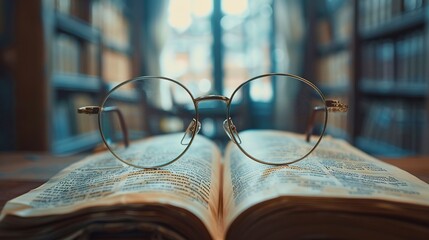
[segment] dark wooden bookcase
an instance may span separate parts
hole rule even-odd
[[[429,126],[428,117],[429,72],[427,67],[429,59],[428,18],[428,1],[396,1],[355,1],[355,39],[354,52],[356,71],[354,72],[355,108],[354,115],[357,124],[354,125],[355,145],[373,154],[389,156],[400,156],[427,153],[428,136],[425,132]]]
[[[311,6],[307,3],[307,12],[310,18],[310,31],[317,37],[308,42],[307,54],[309,61],[308,70],[317,83],[327,95],[339,96],[343,93],[350,106],[350,111],[347,115],[347,124],[345,138],[352,142],[358,147],[371,154],[382,156],[404,156],[428,153],[429,138],[428,134],[429,120],[429,41],[428,28],[429,18],[428,1],[388,0],[384,1],[362,0],[340,0],[336,1],[320,1],[318,6]],[[322,63],[326,57],[331,58],[343,52],[348,55],[347,60],[335,62],[331,65]],[[325,89],[326,79],[334,83],[331,88]],[[337,32],[344,32],[349,38],[343,40]],[[335,82],[335,76],[348,76],[339,82]],[[347,74],[340,73],[347,67]],[[351,18],[345,20],[347,14]],[[339,122],[333,121],[337,126]],[[336,135],[334,130],[331,134]]]
[[[305,65],[304,67],[307,78],[315,82],[325,95],[326,99],[339,99],[346,103],[350,103],[350,94],[352,91],[352,73],[353,67],[352,44],[353,40],[352,36],[353,28],[353,8],[352,1],[306,1],[306,11],[309,21],[309,28],[307,34],[307,49]],[[345,139],[351,140],[353,137],[349,129],[353,122],[349,121],[347,115],[342,113],[329,114],[326,134]]]
[[[25,1],[20,0],[15,2],[15,33],[14,46],[17,61],[14,65],[15,92],[16,120],[16,150],[31,150],[48,151],[59,154],[63,154],[86,150],[94,147],[101,142],[96,118],[77,114],[76,109],[84,105],[99,105],[105,93],[117,83],[131,78],[139,73],[135,54],[131,49],[134,35],[141,34],[132,20],[136,12],[132,8],[132,3],[127,1],[103,0],[47,0]],[[117,101],[132,105],[128,99],[123,100],[119,96]]]

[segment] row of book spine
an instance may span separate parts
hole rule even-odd
[[[383,87],[423,87],[428,85],[429,73],[427,51],[427,39],[424,31],[420,30],[401,37],[396,39],[385,39],[377,41],[373,41],[366,44],[362,47],[362,56],[361,60],[362,70],[362,81],[366,84]]]
[[[98,74],[98,66],[99,62],[97,58],[99,49],[95,44],[80,41],[73,36],[66,34],[57,34],[54,39],[53,50],[53,69],[55,72],[72,74],[81,74],[95,76]],[[103,79],[110,83],[115,83],[127,80],[132,77],[132,70],[131,61],[128,56],[116,51],[105,49],[102,56],[103,71],[102,73]]]
[[[317,65],[317,69],[318,83],[322,88],[327,87],[345,88],[349,87],[350,83],[350,75],[351,73],[350,68],[351,64],[350,59],[350,52],[346,50],[332,54],[323,56],[318,59]]]
[[[353,1],[349,0],[341,1],[326,1],[319,2],[324,10],[324,12],[320,12],[315,26],[317,35],[317,59],[315,67],[316,73],[317,84],[328,99],[336,99],[340,100],[344,103],[348,103],[347,94],[349,92],[351,75],[351,55],[349,49],[353,28]],[[336,137],[348,139],[348,124],[346,114],[336,114],[329,114],[326,131],[326,134]]]
[[[422,130],[428,120],[425,111],[425,105],[421,102],[408,102],[404,100],[399,100],[389,101],[369,101],[364,105],[365,109],[365,116],[362,127],[361,136],[365,139],[370,139],[374,142],[382,143],[379,147],[389,146],[393,149],[400,149],[399,154],[413,154],[421,152],[422,144]],[[393,151],[391,154],[394,155]]]
[[[327,5],[324,7],[327,11],[326,16],[319,16],[317,20],[316,27],[317,36],[318,44],[324,46],[339,42],[348,41],[353,31],[353,5],[351,0],[344,1],[320,1],[320,4]],[[330,9],[336,9],[334,11]]]
[[[51,48],[52,53],[52,75],[59,74],[76,75],[76,81],[84,81],[89,76],[99,77],[100,85],[108,87],[119,83],[132,77],[131,59],[129,53],[130,41],[128,16],[123,2],[114,0],[52,0],[55,13],[64,15],[68,21],[78,21],[83,22],[92,28],[101,31],[101,42],[91,42],[81,39],[77,33],[54,31]],[[83,92],[70,89],[57,88],[55,96],[53,122],[53,137],[54,141],[73,139],[78,136],[85,136],[92,132],[96,133],[98,126],[95,118],[77,114],[76,109],[82,106],[99,104],[100,95],[92,90]],[[130,122],[130,126],[137,125],[131,116],[137,109],[134,104],[122,103],[118,101],[124,115]]]
[[[88,23],[102,31],[104,36],[108,42],[110,42],[119,47],[127,48],[129,40],[129,24],[125,12],[126,11],[124,2],[112,0],[94,0],[90,1],[84,0],[55,0],[54,7],[57,12],[87,21]]]
[[[83,20],[86,19],[85,14],[85,5],[86,5],[85,1],[79,0],[54,0],[54,4],[53,4],[56,11],[64,14],[72,16],[76,18],[79,18]]]
[[[104,80],[111,85],[115,85],[121,82],[132,78],[132,64],[130,58],[126,55],[109,49],[105,49],[102,56],[103,58],[103,66],[102,75]]]
[[[76,111],[79,107],[95,105],[98,103],[98,99],[91,94],[85,93],[68,93],[57,97],[56,101],[54,126],[53,131],[55,140],[61,140],[87,133],[91,133],[98,134],[98,126],[97,117],[93,117],[83,114],[77,114]],[[143,107],[138,102],[134,103],[126,103],[118,101],[114,104],[120,109],[126,123],[126,126],[130,134],[137,132],[142,132],[144,112],[142,112]],[[111,123],[116,133],[120,133],[122,130],[119,123],[119,120],[116,115],[112,113],[111,116]],[[108,117],[106,114],[104,117]]]
[[[84,93],[72,93],[56,97],[55,111],[53,127],[53,134],[54,140],[62,140],[78,135],[90,132],[94,132],[98,129],[97,124],[97,118],[88,117],[88,115],[82,115],[76,113],[76,109],[83,106],[88,106],[96,104],[96,99],[92,95]]]
[[[91,3],[91,24],[95,27],[101,30],[107,42],[111,43],[116,46],[120,48],[127,48],[129,44],[129,23],[125,15],[126,11],[124,4],[119,1],[108,1],[105,0],[101,1],[95,1]]]
[[[54,58],[53,59],[53,70],[58,72],[73,73],[78,73],[90,75],[97,75],[98,64],[100,64],[97,58],[97,52],[101,49],[102,53],[103,71],[101,76],[109,82],[120,82],[131,78],[131,61],[128,52],[129,41],[128,24],[122,4],[114,1],[93,1],[89,2],[64,0],[55,1],[56,11],[65,14],[76,17],[78,10],[86,5],[90,4],[91,12],[91,19],[89,24],[102,32],[102,43],[96,44],[107,44],[114,48],[104,47],[98,47],[94,44],[80,40],[71,34],[62,33],[58,33],[54,36],[53,45]]]
[[[84,42],[80,41],[73,36],[66,34],[61,34],[56,35],[53,40],[53,70],[58,73],[77,74],[82,74],[94,76],[97,75],[98,64],[97,55],[98,50],[96,45],[88,42]]]
[[[372,30],[385,24],[402,15],[407,14],[413,14],[423,9],[427,2],[426,0],[361,0],[358,1],[359,13],[359,21],[360,29],[364,31]]]

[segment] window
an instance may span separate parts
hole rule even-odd
[[[212,68],[212,57],[211,50],[213,42],[213,37],[211,29],[211,17],[213,10],[213,4],[212,0],[170,0],[167,9],[167,22],[168,26],[160,59],[161,63],[161,74],[179,81],[185,85],[196,96],[207,94],[212,91],[213,87]]]
[[[222,94],[228,97],[243,82],[254,76],[265,73],[272,72],[272,64],[271,52],[274,33],[272,28],[273,14],[271,0],[244,0],[230,1],[224,0],[220,1],[206,0],[170,0],[167,6],[167,25],[160,60],[161,74],[180,81],[190,90],[194,96],[200,96],[206,94]],[[249,91],[250,99],[257,102],[270,102],[273,97],[272,82],[267,82],[261,86],[252,85]]]

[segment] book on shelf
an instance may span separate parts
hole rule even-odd
[[[83,48],[83,52],[84,56],[82,62],[83,60],[83,69],[82,69],[85,74],[92,76],[96,76],[100,75],[99,72],[99,64],[98,59],[100,48],[99,50],[100,47],[95,44],[91,43],[85,43]]]
[[[82,51],[80,44],[78,40],[72,36],[67,34],[56,34],[53,41],[54,42],[53,53],[54,51],[52,65],[53,63],[53,70],[56,72],[76,74],[81,72],[81,68],[80,63]]]
[[[102,75],[104,79],[105,79],[107,83],[111,84],[112,87],[120,83],[121,81],[131,79],[132,77],[132,64],[130,58],[126,55],[122,53],[113,50],[107,49],[103,51],[103,70]]]
[[[379,1],[371,0],[362,0],[358,1],[359,13],[359,25],[360,29],[365,31],[369,30],[373,30],[379,27],[383,27],[386,24],[398,19],[405,15],[412,15],[422,11],[425,7],[427,5],[427,1],[423,0],[377,0]]]
[[[316,23],[316,32],[317,42],[322,46],[327,46],[349,41],[351,36],[353,27],[351,23],[353,15],[352,1],[347,0],[345,1],[318,1],[318,8],[324,10],[319,10]]]
[[[424,150],[420,145],[423,136],[422,132],[428,119],[425,113],[425,107],[423,102],[412,102],[404,100],[397,100],[392,101],[385,100],[371,101],[367,101],[364,106],[366,112],[363,119],[362,130],[358,138],[357,145],[369,153],[376,155],[395,156],[399,156],[412,155],[420,153]]]
[[[85,19],[86,11],[86,5],[85,1],[73,0],[55,0],[53,4],[56,11],[65,14],[75,17],[83,19]]]
[[[53,107],[55,113],[53,117],[53,141],[62,140],[87,133],[94,132],[98,132],[97,123],[95,119],[88,120],[88,119],[81,116],[75,114],[76,110],[79,106],[89,105],[94,104],[95,100],[93,95],[87,93],[83,93],[75,92],[77,93],[68,94],[57,98]]]
[[[80,115],[76,115],[75,112],[80,106],[84,106],[93,105],[95,101],[94,97],[89,94],[83,93],[73,93],[69,98],[69,107],[70,115],[68,116],[71,116],[73,121],[73,125],[75,128],[74,134],[77,135],[93,132],[98,132],[98,130],[97,123],[95,119],[91,119],[85,118]]]
[[[75,37],[71,35],[63,33],[60,33],[55,35],[53,42],[53,57],[52,61],[53,71],[57,73],[75,75],[82,74],[90,76],[98,76],[98,58],[97,60],[99,50],[97,45],[89,42],[84,42],[80,41]]]
[[[119,48],[125,49],[129,47],[130,35],[130,25],[129,20],[127,16],[129,13],[126,6],[123,2],[112,0],[106,0],[102,1],[93,1],[91,4],[91,24],[101,30],[105,39],[107,43]]]
[[[325,56],[320,57],[317,62],[317,75],[318,81],[323,91],[327,93],[332,92],[341,92],[345,94],[347,93],[350,85],[351,74],[350,63],[351,62],[350,55],[350,51],[344,50],[333,54]]]
[[[350,36],[352,35],[353,29],[352,21],[353,15],[352,1],[347,0],[345,1],[339,1],[336,3],[334,2],[333,4],[339,4],[338,8],[332,16],[331,23],[333,26],[333,39],[338,42],[339,41],[349,41]]]
[[[421,95],[426,95],[428,91],[426,90],[429,85],[427,80],[429,73],[426,66],[428,61],[427,54],[427,47],[424,43],[428,40],[423,30],[418,30],[403,34],[397,38],[392,38],[368,42],[362,48],[362,59],[361,57],[363,85],[369,85],[382,91],[398,90],[410,95],[414,93]]]
[[[18,238],[33,238],[48,239],[90,237],[147,237],[173,239],[258,239],[312,238],[397,239],[402,238],[425,239],[429,234],[429,185],[408,173],[365,154],[343,141],[327,137],[312,154],[300,162],[285,166],[269,166],[250,160],[232,142],[227,146],[223,159],[220,149],[209,139],[197,136],[189,150],[179,159],[170,165],[157,169],[140,169],[123,165],[106,152],[94,154],[66,168],[43,185],[21,196],[9,201],[1,212],[0,235],[3,239]],[[285,158],[287,153],[283,145],[285,141],[296,149],[303,148],[305,143],[296,135],[284,132],[250,130],[239,134],[265,141],[271,150],[263,151],[267,157]],[[169,150],[164,147],[174,148],[175,144],[169,144],[170,135],[163,135],[137,143],[147,145],[160,154],[153,157],[160,157]]]

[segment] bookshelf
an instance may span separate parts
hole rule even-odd
[[[24,59],[15,63],[13,77],[16,83],[15,89],[16,95],[14,100],[17,111],[15,115],[16,143],[11,149],[22,150],[48,151],[55,154],[66,154],[91,149],[101,143],[100,135],[96,118],[76,114],[76,108],[86,105],[99,105],[106,92],[119,83],[139,74],[138,67],[140,63],[134,63],[137,58],[131,48],[134,36],[141,34],[144,28],[134,29],[136,25],[131,24],[138,10],[133,10],[133,3],[128,1],[104,0],[37,0],[28,2],[20,1],[14,2],[15,40],[17,59]],[[137,100],[118,97],[117,101],[130,111]]]
[[[308,36],[306,65],[309,69],[308,73],[306,77],[315,81],[324,94],[327,99],[340,99],[346,103],[350,103],[350,93],[352,90],[352,58],[351,49],[353,40],[351,36],[353,27],[352,22],[352,16],[353,8],[352,1],[345,0],[343,1],[318,1],[316,2],[308,1],[307,5],[310,22],[310,28]],[[331,114],[329,117],[326,132],[329,135],[350,140],[352,137],[349,131],[349,122],[346,114]]]
[[[347,115],[346,138],[363,150],[374,155],[392,157],[427,154],[429,141],[428,133],[429,123],[429,71],[428,67],[429,51],[428,25],[429,21],[428,1],[422,0],[413,1],[409,0],[338,0],[336,1],[321,1],[320,6],[312,10],[311,31],[315,32],[318,37],[316,43],[309,43],[310,57],[316,58],[310,66],[314,78],[328,96],[344,93],[350,106],[350,111]],[[326,79],[333,83],[333,87],[325,91]],[[343,75],[345,80],[335,82],[337,75]],[[351,19],[345,19],[344,15],[349,15]],[[342,38],[336,36],[348,36],[348,38]],[[337,63],[335,58],[340,58]],[[348,34],[336,34],[336,32]],[[329,61],[333,62],[331,67]]]
[[[355,142],[357,146],[373,154],[388,156],[403,156],[427,153],[428,136],[423,132],[428,130],[428,113],[429,73],[427,66],[429,58],[427,1],[415,1],[404,0],[400,1],[378,1],[374,3],[370,1],[355,1],[356,17],[356,42],[355,55],[356,63],[360,70],[355,72],[356,106],[355,114],[358,124],[355,125]]]

